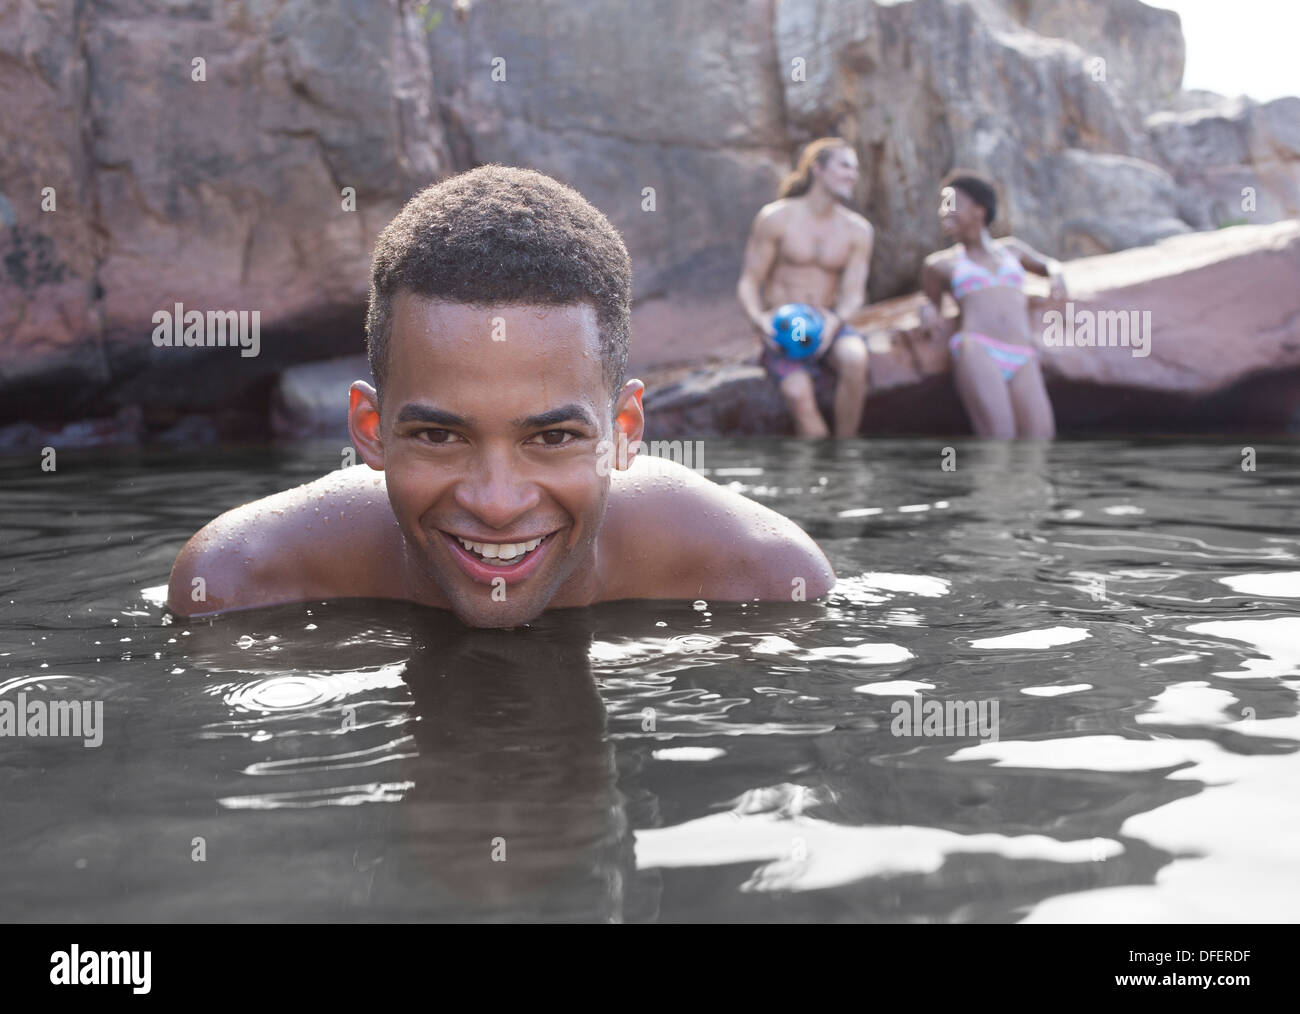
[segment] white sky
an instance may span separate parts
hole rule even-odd
[[[1300,60],[1296,59],[1300,42],[1300,0],[1146,0],[1152,6],[1173,10],[1180,14],[1186,46],[1184,88],[1204,88],[1229,96],[1244,94],[1261,102],[1287,95],[1300,95]]]

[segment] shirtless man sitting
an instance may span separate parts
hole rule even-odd
[[[637,467],[636,453],[644,425],[641,381],[624,379],[629,341],[631,268],[624,242],[605,217],[573,190],[537,172],[490,165],[453,177],[416,194],[381,234],[373,259],[366,345],[375,386],[358,380],[350,389],[349,434],[365,464],[337,470],[305,485],[229,510],[203,528],[182,549],[171,572],[168,605],[176,614],[193,615],[299,601],[355,597],[401,599],[451,611],[469,627],[521,626],[546,610],[621,599],[798,600],[822,596],[834,583],[833,569],[813,541],[793,522],[680,466]]]
[[[832,137],[819,139],[806,146],[795,171],[782,182],[777,200],[761,208],[753,224],[736,293],[763,342],[762,365],[779,386],[800,436],[825,438],[830,431],[816,404],[812,373],[828,361],[838,376],[834,402],[834,436],[856,437],[863,413],[868,377],[867,347],[863,338],[847,326],[847,321],[863,306],[875,231],[867,220],[844,205],[851,199],[859,174],[856,152],[844,140]],[[775,340],[774,309],[788,303],[805,304],[819,311],[825,320],[818,349],[807,359],[793,359],[785,355]]]

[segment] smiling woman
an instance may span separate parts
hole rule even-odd
[[[177,613],[196,614],[315,598],[369,597],[403,599],[450,610],[469,626],[506,627],[524,624],[546,610],[620,599],[796,600],[813,599],[830,589],[835,576],[817,545],[788,519],[669,461],[638,470],[635,453],[619,459],[611,472],[603,447],[639,445],[644,427],[640,380],[625,380],[630,266],[621,239],[605,218],[575,192],[538,173],[487,165],[418,193],[384,232],[376,248],[367,341],[376,385],[352,384],[348,427],[364,464],[227,512],[189,541],[173,568],[168,603]]]

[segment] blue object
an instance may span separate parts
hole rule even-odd
[[[824,323],[824,319],[819,311],[805,304],[791,303],[780,307],[774,312],[773,321],[775,332],[774,339],[788,357],[792,359],[802,359],[813,355],[819,347]]]

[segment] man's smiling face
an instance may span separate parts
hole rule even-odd
[[[361,447],[368,463],[385,471],[388,497],[421,580],[431,581],[461,621],[472,626],[515,626],[534,618],[553,602],[576,605],[595,572],[595,541],[604,516],[610,479],[598,465],[614,434],[610,389],[605,379],[595,309],[585,304],[561,306],[512,305],[483,307],[423,298],[402,291],[395,299],[380,417],[368,424],[378,438],[378,456]],[[364,406],[358,416],[358,390],[353,388],[353,428],[365,438]],[[618,411],[636,399],[625,387]]]

